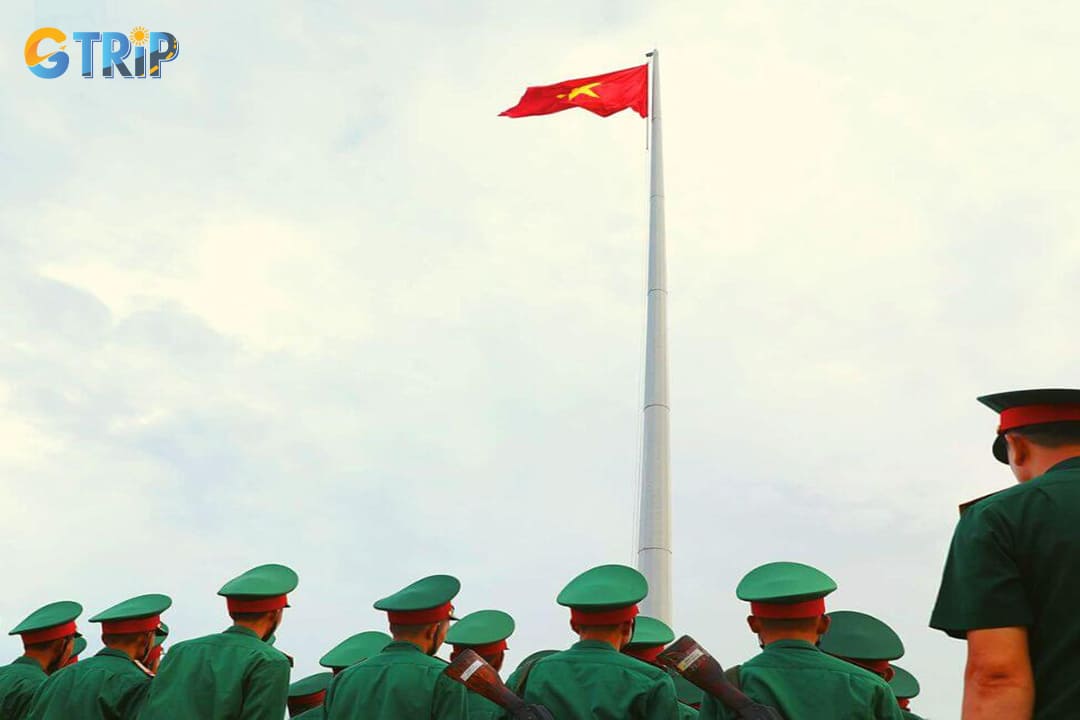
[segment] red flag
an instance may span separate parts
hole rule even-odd
[[[642,65],[600,75],[572,80],[546,86],[529,87],[517,105],[499,114],[512,118],[550,114],[577,107],[587,110],[601,116],[606,117],[630,107],[642,117],[646,117],[648,113],[647,95],[648,81],[648,65]]]

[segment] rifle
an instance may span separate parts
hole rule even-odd
[[[716,698],[743,720],[785,720],[775,708],[755,702],[732,684],[725,676],[723,669],[717,660],[689,636],[684,635],[665,649],[658,657],[659,663],[674,670],[707,693]]]
[[[444,671],[450,678],[464,685],[467,689],[484,697],[508,711],[512,720],[555,720],[550,712],[544,706],[527,704],[504,684],[495,669],[474,651],[466,649],[450,663]]]

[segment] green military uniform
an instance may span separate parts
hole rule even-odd
[[[392,640],[388,634],[378,631],[366,631],[351,636],[344,640],[321,657],[319,664],[323,667],[330,669],[335,675],[349,667],[381,652]]]
[[[34,694],[49,676],[36,659],[23,655],[10,664],[0,668],[0,717],[4,720],[23,720],[29,711]],[[34,612],[8,633],[12,635],[20,635],[25,646],[72,636],[78,636],[75,620],[83,612],[80,604],[70,601],[61,601],[44,606]],[[60,665],[67,664],[68,656]]]
[[[287,658],[247,627],[235,625],[220,633],[178,643],[166,654],[139,720],[281,720],[285,712],[290,670]],[[266,612],[287,606],[287,596],[298,584],[296,573],[282,565],[265,565],[253,569],[226,584],[218,593],[227,598],[230,612]]]
[[[673,682],[667,672],[623,654],[609,643],[597,640],[581,640],[569,649],[536,661],[525,681],[524,698],[526,702],[545,706],[557,720],[679,720],[679,711]],[[576,627],[616,625],[631,621],[637,616],[637,604],[647,595],[648,586],[644,576],[634,569],[618,565],[605,565],[586,571],[570,582],[558,596],[557,603],[571,609],[571,623]]]
[[[621,650],[625,654],[657,667],[661,667],[656,660],[665,647],[675,640],[674,632],[667,624],[658,619],[647,616],[638,616],[635,620],[634,631],[630,642]],[[679,701],[679,716],[681,720],[693,720],[698,717],[697,707],[701,704],[702,691],[676,672],[662,667],[671,676],[676,690],[676,696]],[[687,685],[694,690],[688,690]]]
[[[1009,627],[1027,627],[1030,657],[1035,679],[1035,720],[1057,719],[1072,716],[1080,705],[1080,651],[1080,625],[1076,611],[1080,584],[1080,456],[1060,462],[1039,477],[968,504],[955,528],[930,626],[962,639],[971,630]],[[1004,433],[1014,429],[1061,422],[1080,423],[1080,390],[1031,390],[980,397],[981,402],[1002,415],[993,453],[1001,462],[1008,462]]]
[[[523,692],[523,685],[531,671],[532,666],[539,660],[545,657],[555,654],[560,651],[547,649],[535,652],[525,658],[510,675],[506,682],[507,687],[520,696]]]
[[[288,691],[288,707],[290,719],[312,711],[321,709],[325,698],[326,692],[333,674],[329,672],[322,672],[308,676],[290,684]]]
[[[498,610],[481,610],[469,614],[456,623],[447,634],[446,642],[453,646],[452,660],[460,653],[467,649],[474,651],[497,670],[501,670],[507,646],[507,640],[515,631],[515,622],[509,614]],[[469,697],[469,720],[494,720],[502,715],[503,710],[494,703],[479,695],[474,694]]]
[[[909,710],[910,700],[918,696],[921,690],[917,679],[908,671],[896,665],[891,665],[894,673],[889,683],[900,705],[902,714],[905,720],[923,720],[918,716]]]
[[[901,720],[900,709],[885,680],[863,669],[828,655],[812,643],[797,639],[783,639],[769,643],[760,654],[742,664],[738,671],[739,684],[744,693],[757,702],[776,708],[784,717],[794,720]],[[835,582],[817,569],[797,563],[780,562],[767,564],[752,571],[740,582],[736,592],[739,599],[750,602],[752,615],[762,619],[807,619],[819,617],[825,612],[824,598],[836,589]],[[703,720],[735,719],[736,714],[712,696],[706,694],[699,713]]]
[[[325,714],[328,720],[405,720],[467,720],[469,704],[467,690],[444,674],[447,663],[430,655],[412,642],[393,641],[378,654],[339,673],[330,685],[325,704]],[[425,578],[375,603],[375,609],[387,611],[391,625],[427,625],[445,622],[452,618],[452,601],[460,589],[460,581],[448,575],[438,575]]]
[[[142,706],[149,688],[152,674],[140,661],[134,660],[125,652],[107,647],[94,656],[51,676],[37,691],[28,720],[134,720]],[[120,635],[156,632],[161,624],[160,615],[173,604],[169,596],[155,594],[136,597],[114,606],[91,618],[89,622],[102,623],[102,635]]]

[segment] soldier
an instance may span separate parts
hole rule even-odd
[[[320,716],[328,687],[333,674],[329,672],[322,672],[305,677],[289,685],[287,702],[290,719],[302,716],[313,718]]]
[[[330,720],[351,720],[362,717],[366,720],[464,720],[468,717],[467,689],[444,674],[446,663],[434,656],[443,643],[448,632],[453,610],[452,600],[460,591],[460,581],[448,575],[436,575],[422,579],[375,603],[375,608],[387,612],[393,640],[378,654],[341,672],[330,685],[325,705],[325,715]]]
[[[657,658],[667,645],[675,640],[674,632],[667,624],[658,619],[639,615],[635,620],[634,632],[630,642],[622,649],[623,653],[659,668]],[[681,720],[695,720],[698,716],[697,708],[701,705],[702,691],[678,674],[662,667],[671,676],[676,690],[676,697],[679,702],[679,716]]]
[[[586,571],[570,582],[558,596],[557,603],[571,609],[571,627],[581,639],[569,649],[536,661],[524,683],[524,698],[527,703],[543,705],[559,720],[592,720],[596,718],[619,718],[623,720],[677,720],[679,711],[672,680],[664,670],[643,663],[620,652],[631,640],[639,602],[648,594],[647,580],[636,570],[622,565],[605,565]]]
[[[751,614],[747,619],[751,630],[759,639],[763,652],[729,672],[729,676],[752,700],[776,708],[786,718],[805,720],[844,718],[874,720],[901,720],[900,710],[886,682],[868,672],[822,652],[816,644],[829,627],[824,598],[836,589],[835,582],[819,570],[799,563],[775,562],[756,568],[746,575],[738,585],[736,594],[739,599],[750,602]],[[716,720],[736,717],[735,713],[708,694],[703,701],[700,714],[703,720]]]
[[[297,574],[286,566],[270,564],[257,567],[226,583],[218,593],[226,598],[229,614],[234,624],[221,633],[181,642],[173,646],[162,662],[160,672],[152,684],[147,702],[139,720],[279,720],[284,715],[288,690],[290,667],[285,656],[265,642],[280,625],[284,608],[289,607],[287,595],[297,588]]]
[[[74,642],[71,656],[65,664],[65,666],[73,665],[79,661],[79,656],[85,652],[88,644],[84,637],[80,636],[77,636]]]
[[[173,604],[169,596],[153,594],[136,597],[116,605],[91,618],[90,622],[101,623],[104,648],[94,656],[50,677],[36,692],[27,720],[128,720],[136,718],[149,689],[152,673],[144,663],[152,651],[156,633],[161,624],[160,615]]]
[[[517,667],[507,680],[506,684],[515,694],[522,695],[525,683],[533,665],[539,660],[545,657],[555,654],[560,651],[548,649],[535,652],[526,657]]]
[[[498,671],[502,669],[507,648],[507,640],[515,631],[515,622],[509,614],[498,610],[481,610],[465,616],[450,629],[447,635],[446,642],[453,646],[451,661],[466,649],[474,651]],[[469,699],[469,716],[471,720],[494,720],[502,715],[502,709],[487,699],[479,695],[471,695]]]
[[[981,397],[979,401],[1001,415],[993,448],[994,458],[1009,465],[1018,485],[967,504],[955,529],[930,626],[967,641],[963,719],[1006,718],[1013,720],[1070,718],[1080,705],[1080,684],[1075,680],[1080,666],[1080,624],[1075,617],[1080,590],[1080,422],[1080,390],[1050,389],[1009,392]]]
[[[894,676],[890,662],[903,657],[904,649],[901,639],[885,622],[864,613],[852,611],[834,611],[826,615],[829,621],[829,627],[818,643],[819,648],[828,654],[863,668],[879,676],[887,682]]]
[[[163,621],[156,630],[152,649],[144,663],[149,670],[156,675],[160,664],[162,655],[164,650],[163,645],[169,634],[169,627]]]
[[[908,671],[896,665],[891,665],[894,673],[889,683],[898,701],[904,720],[924,720],[910,710],[910,701],[920,693],[920,687],[916,678]]]
[[[75,621],[82,611],[81,605],[71,601],[62,601],[47,605],[34,612],[11,631],[9,635],[20,635],[24,646],[24,654],[8,665],[0,668],[0,717],[4,720],[23,720],[29,711],[34,694],[50,675],[66,665],[72,653],[75,639],[79,637]]]
[[[391,636],[379,631],[366,631],[351,636],[326,653],[319,661],[320,666],[330,669],[334,676],[338,674],[349,667],[381,652],[392,640]]]

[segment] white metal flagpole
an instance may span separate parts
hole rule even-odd
[[[672,624],[670,480],[669,415],[667,344],[667,287],[665,246],[664,197],[658,50],[651,51],[651,103],[649,260],[648,275],[645,379],[643,421],[643,449],[641,472],[638,547],[638,567],[648,580],[649,594],[642,604],[642,613]]]

